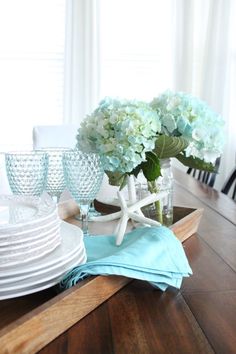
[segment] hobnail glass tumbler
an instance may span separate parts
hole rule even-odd
[[[91,153],[84,153],[78,150],[74,150],[72,151],[63,153],[63,159],[62,157],[63,164],[64,174],[67,186],[71,194],[79,206],[80,210],[82,223],[82,227],[84,235],[88,235],[88,212],[89,206],[96,196],[100,189],[103,178],[104,172],[101,161],[98,155]]]
[[[70,148],[56,147],[52,147],[48,148],[41,148],[36,150],[39,151],[46,152],[48,155],[49,160],[48,163],[48,172],[47,179],[46,190],[51,197],[56,199],[56,202],[58,202],[62,192],[66,189],[66,184],[63,171],[62,158],[63,153],[71,150]]]
[[[40,196],[45,189],[48,170],[48,157],[47,153],[43,152],[29,151],[17,151],[15,152],[9,152],[5,153],[5,158],[6,170],[9,183],[11,189],[13,194],[20,195],[27,195]]]

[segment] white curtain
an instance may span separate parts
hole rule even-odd
[[[175,53],[175,90],[180,90],[194,94],[204,100],[217,112],[222,115],[226,123],[225,129],[226,135],[226,144],[221,161],[220,172],[217,177],[215,187],[220,189],[225,179],[230,172],[235,163],[235,154],[236,122],[232,119],[233,113],[232,101],[234,89],[234,96],[236,93],[235,88],[236,84],[235,79],[235,54],[232,46],[234,42],[232,39],[233,29],[235,18],[235,2],[231,0],[176,0],[176,20],[175,24],[176,28]]]
[[[99,90],[99,65],[100,61],[99,56],[99,31],[98,0],[67,0],[66,30],[66,36],[65,43],[66,47],[65,54],[65,76],[64,99],[64,123],[70,123],[77,124],[81,122],[83,118],[95,108],[98,102]]]
[[[66,48],[65,83],[65,107],[64,122],[77,124],[89,113],[95,108],[102,94],[111,95],[121,95],[132,96],[134,92],[145,99],[148,91],[148,96],[153,97],[158,94],[158,88],[163,87],[190,93],[204,100],[217,112],[222,115],[226,122],[226,143],[221,163],[220,173],[217,177],[216,186],[219,190],[235,163],[236,139],[236,125],[235,121],[236,107],[235,99],[236,93],[236,46],[234,36],[236,32],[236,2],[232,0],[169,0],[167,4],[162,1],[140,0],[132,3],[137,4],[131,7],[131,1],[109,0],[109,7],[105,0],[67,0]],[[167,44],[172,45],[173,39],[172,62],[167,58],[163,64],[160,59],[165,51]],[[120,93],[118,83],[127,68],[134,70],[138,67],[134,75],[126,75],[122,83]],[[141,15],[141,33],[133,31]],[[150,13],[161,15],[161,19],[153,21]],[[104,70],[104,52],[107,56],[108,69]],[[140,44],[134,51],[135,56],[130,48],[136,43]],[[115,33],[112,39],[107,35],[104,41],[104,33]],[[144,70],[144,65],[150,62],[150,70]],[[161,68],[161,74],[155,75],[155,68]],[[168,23],[172,30],[167,30],[162,23]],[[137,66],[137,52],[142,63]],[[153,37],[150,28],[160,36]],[[118,66],[122,56],[122,67]],[[149,22],[156,24],[152,27],[149,26]],[[119,18],[119,27],[115,17]],[[171,32],[175,34],[171,40]],[[145,37],[145,43],[140,39]],[[127,36],[128,42],[124,42]],[[153,78],[155,82],[151,85]]]

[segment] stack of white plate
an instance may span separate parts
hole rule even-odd
[[[86,262],[86,254],[83,241],[83,235],[81,230],[76,226],[61,221],[58,216],[57,212],[57,208],[50,198],[45,198],[18,196],[0,196],[0,299],[10,298],[28,294],[42,290],[57,284],[62,278],[64,274],[75,266]]]

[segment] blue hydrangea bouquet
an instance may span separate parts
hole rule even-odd
[[[126,177],[132,175],[137,176],[141,170],[148,181],[154,181],[161,175],[160,160],[166,158],[176,158],[186,166],[212,172],[214,171],[214,163],[217,157],[221,155],[224,143],[224,123],[222,118],[216,113],[203,101],[187,93],[166,91],[149,103],[135,100],[115,99],[108,97],[101,101],[96,110],[83,121],[77,135],[77,147],[87,152],[96,152],[101,156],[110,184],[124,186],[126,182]]]

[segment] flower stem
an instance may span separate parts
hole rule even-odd
[[[159,199],[158,201],[154,202],[156,213],[156,217],[157,221],[159,221],[162,225],[163,223],[163,218],[161,202]],[[159,191],[159,189],[156,184],[155,181],[147,181],[148,189],[150,193],[158,193]]]
[[[89,204],[83,205],[84,204],[80,205],[80,210],[82,225],[82,229],[84,236],[89,236],[88,227],[88,216]]]

